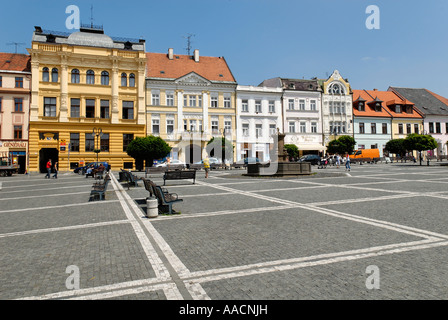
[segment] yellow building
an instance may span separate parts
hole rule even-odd
[[[126,155],[126,146],[136,136],[145,136],[145,92],[144,88],[146,63],[144,40],[112,38],[104,34],[102,28],[92,26],[70,34],[43,30],[37,26],[33,34],[32,47],[28,50],[31,57],[32,84],[30,112],[29,155],[30,172],[43,171],[48,158],[58,162],[61,171],[72,169],[80,164],[96,161],[107,161],[114,168],[134,168],[134,159]],[[96,150],[102,150],[97,155]],[[94,135],[94,128],[98,134]]]
[[[200,161],[205,155],[207,142],[213,137],[220,137],[224,136],[236,146],[236,81],[223,57],[205,57],[199,56],[199,51],[195,50],[193,55],[178,55],[174,53],[173,49],[169,49],[167,54],[159,53],[147,53],[146,101],[147,127],[147,134],[161,137],[173,148],[170,157],[189,163]]]

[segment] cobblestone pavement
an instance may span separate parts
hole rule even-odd
[[[114,172],[105,201],[88,202],[93,179],[70,173],[60,173],[59,179],[45,180],[43,174],[0,178],[0,299],[67,299],[242,300],[262,299],[273,300],[356,299],[366,300],[389,299],[448,299],[448,267],[446,261],[448,254],[448,167],[401,164],[354,165],[349,173],[343,168],[312,169],[318,173],[312,177],[294,178],[254,178],[242,176],[243,170],[212,171],[208,180],[201,171],[194,186],[191,180],[167,181],[167,189],[178,194],[184,201],[173,206],[180,214],[149,219],[145,216],[148,193],[141,182],[139,187],[128,187],[118,181],[118,173]],[[164,184],[160,174],[149,177],[158,184]]]

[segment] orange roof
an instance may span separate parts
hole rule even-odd
[[[448,99],[433,92],[427,89],[424,89],[428,92],[442,102],[448,106]]]
[[[367,100],[366,103],[367,104],[375,99],[378,99],[382,101],[382,109],[389,114],[388,118],[391,116],[395,118],[422,118],[421,114],[418,112],[414,106],[414,103],[400,96],[394,92],[390,91],[366,90],[353,90],[353,98],[355,102],[361,92],[363,99]],[[381,116],[379,117],[387,116],[382,114],[382,112],[377,112],[366,106],[366,112],[360,112],[354,108],[354,115],[359,116]],[[395,108],[393,107],[395,104],[406,105],[413,105],[413,113],[408,113],[404,112],[398,113],[395,112]]]
[[[360,98],[360,97],[365,100],[365,111],[359,111],[355,108],[353,108],[353,112],[354,116],[363,117],[385,117],[390,118],[391,114],[387,112],[384,106],[384,102],[383,101],[381,111],[376,111],[369,106],[368,107],[368,103],[374,100],[365,90],[353,90],[353,100],[354,102]]]
[[[168,57],[168,54],[158,53],[146,53],[147,61],[147,77],[156,78],[173,79],[177,79],[190,73],[194,72],[206,79],[212,81],[235,82],[236,81],[227,64],[226,60],[222,57],[213,57],[199,56],[199,62],[197,62],[189,55],[178,55],[174,54],[174,57],[171,61]]]
[[[0,52],[0,70],[13,71],[20,71],[29,72],[31,71],[30,64],[30,56],[25,54],[3,53]]]

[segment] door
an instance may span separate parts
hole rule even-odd
[[[51,159],[53,165],[56,161],[60,161],[58,159],[59,152],[58,149],[54,148],[44,148],[39,151],[39,165],[40,171],[41,173],[45,173],[47,172],[46,167],[46,163],[47,163],[49,159]]]

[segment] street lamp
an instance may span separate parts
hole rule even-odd
[[[97,155],[97,163],[99,160],[99,154],[101,151],[101,147],[99,143],[98,144],[98,139],[103,135],[102,130],[101,128],[93,128],[92,136],[93,136],[96,138],[94,147],[94,151]],[[98,145],[98,148],[95,147]]]

